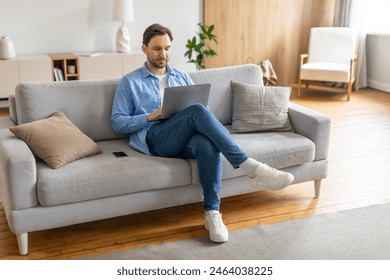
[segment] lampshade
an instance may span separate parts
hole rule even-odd
[[[113,9],[113,21],[130,22],[134,21],[133,6],[133,0],[114,0]]]

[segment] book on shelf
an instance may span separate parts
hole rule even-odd
[[[54,74],[54,77],[55,81],[62,81],[66,80],[64,78],[64,74],[62,69],[60,68],[55,67],[53,70]]]
[[[59,68],[53,68],[54,80],[55,81],[59,81],[58,71],[56,70]]]

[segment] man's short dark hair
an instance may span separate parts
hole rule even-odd
[[[171,31],[168,28],[156,23],[151,25],[144,31],[143,38],[143,44],[147,46],[150,41],[154,36],[163,35],[167,34],[172,42],[173,38]]]

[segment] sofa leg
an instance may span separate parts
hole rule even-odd
[[[17,239],[19,250],[20,255],[27,255],[28,253],[28,234],[27,232],[25,233],[17,234]]]
[[[315,180],[314,182],[315,194],[315,198],[318,198],[320,194],[320,191],[322,179],[318,180]]]

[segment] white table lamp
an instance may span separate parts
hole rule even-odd
[[[125,26],[125,22],[131,22],[134,20],[133,7],[133,0],[114,0],[113,9],[113,21],[118,21],[122,22],[122,23],[117,32],[116,37],[116,45],[117,51],[123,53],[127,53],[131,51],[130,42],[130,36],[128,28]]]

